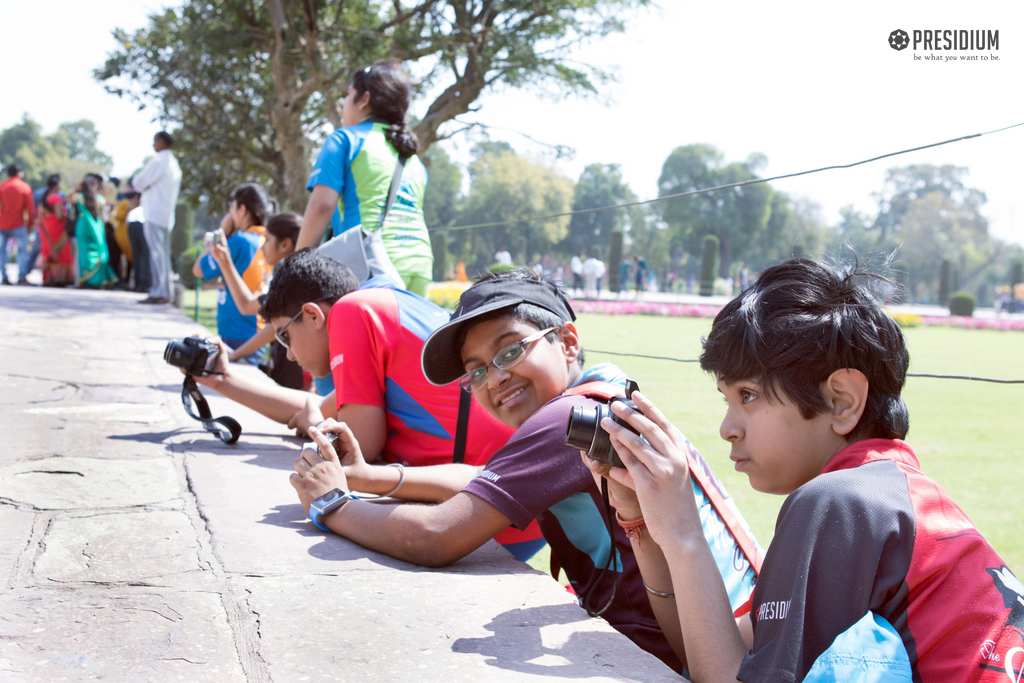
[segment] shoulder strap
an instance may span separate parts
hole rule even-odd
[[[571,387],[564,392],[563,395],[580,395],[605,401],[609,401],[611,398],[620,397],[625,397],[625,390],[621,385],[614,383],[602,381],[591,381]]]
[[[466,449],[468,426],[472,397],[472,393],[459,389],[460,397],[453,456],[452,463],[463,463]]]
[[[399,155],[391,183],[386,204],[379,216],[377,230],[383,227],[387,215],[395,201],[398,191],[402,174],[406,160],[403,156]]]

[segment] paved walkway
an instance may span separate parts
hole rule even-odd
[[[227,447],[186,416],[180,401],[181,374],[161,359],[167,340],[203,331],[171,306],[137,306],[140,294],[0,287],[0,530],[0,681],[6,683],[102,681],[219,683],[413,681],[679,681],[679,677],[599,620],[589,619],[558,583],[514,560],[494,541],[445,570],[429,570],[402,563],[313,529],[286,479],[300,443],[284,428],[207,391],[214,415],[233,415],[243,426],[240,443]]]

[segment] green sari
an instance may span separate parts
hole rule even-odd
[[[77,243],[79,274],[78,287],[100,287],[117,282],[116,274],[109,264],[109,256],[102,219],[92,216],[79,197],[76,202],[78,216],[75,232]]]

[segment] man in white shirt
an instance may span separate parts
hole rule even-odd
[[[170,149],[173,145],[173,137],[164,130],[154,135],[153,148],[156,154],[132,179],[132,186],[141,193],[141,206],[144,212],[144,233],[150,254],[151,284],[148,297],[139,303],[158,304],[167,303],[173,298],[173,289],[170,248],[170,234],[174,224],[175,212],[182,176],[178,163]]]

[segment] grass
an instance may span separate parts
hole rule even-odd
[[[197,294],[195,289],[185,289],[183,303],[183,312],[197,321],[215,335],[217,334],[216,312],[217,304],[217,289],[203,289],[198,292],[198,318],[196,318],[196,304]]]
[[[1024,446],[1015,426],[1024,406],[1024,385],[1007,385],[950,379],[910,378],[903,393],[912,419],[907,441],[914,447],[925,473],[939,483],[969,516],[1013,571],[1024,572],[1024,508],[1019,501],[1024,474]],[[711,378],[700,371],[696,363],[613,356],[601,351],[623,352],[696,360],[700,352],[700,340],[710,329],[711,319],[582,314],[577,323],[586,351],[587,365],[611,360],[625,370],[702,452],[730,491],[762,546],[770,544],[777,514],[785,497],[759,493],[750,488],[744,475],[735,472],[728,458],[729,446],[717,435],[725,405]],[[956,329],[943,326],[904,329],[911,355],[911,372],[1024,379],[1024,355],[1019,352],[1024,339],[1019,332]],[[546,571],[547,557],[537,557],[530,565]]]

